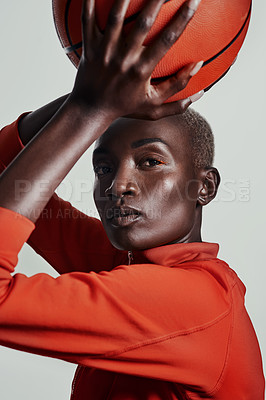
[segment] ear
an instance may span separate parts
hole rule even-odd
[[[199,190],[197,201],[197,204],[203,206],[207,204],[215,198],[220,182],[220,175],[217,169],[213,167],[209,167],[211,168],[206,168],[199,171],[200,177],[202,184]]]

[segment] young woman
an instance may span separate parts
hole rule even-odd
[[[114,3],[105,34],[101,35],[94,24],[94,1],[85,0],[83,15],[83,53],[74,88],[56,113],[19,154],[2,174],[0,181],[0,217],[1,221],[0,268],[1,295],[0,314],[0,343],[9,347],[79,363],[73,386],[73,399],[196,399],[202,398],[225,399],[263,399],[264,383],[259,346],[251,323],[244,307],[244,287],[234,272],[222,261],[216,258],[219,245],[201,242],[202,207],[214,198],[219,184],[219,173],[213,166],[213,141],[209,125],[198,115],[191,111],[179,116],[168,116],[183,111],[199,96],[168,105],[162,103],[175,92],[182,89],[201,64],[192,64],[179,71],[175,77],[155,87],[150,84],[150,76],[156,64],[182,32],[200,1],[189,0],[158,39],[146,50],[142,44],[163,2],[153,0],[148,2],[131,34],[125,38],[121,34],[124,17],[129,1],[118,0]],[[96,179],[94,196],[102,222],[83,215],[53,194],[56,187],[89,146],[96,141],[94,164]],[[27,239],[62,275],[57,280],[41,273],[29,278],[19,274],[11,275],[16,264],[18,252]],[[3,151],[1,162],[5,167],[22,147],[17,136],[17,125],[13,124],[1,132]],[[44,113],[49,114],[63,99],[45,109]],[[21,121],[22,131],[28,125],[26,117]],[[158,121],[141,121],[145,118],[164,118]],[[30,190],[20,190],[23,181]]]

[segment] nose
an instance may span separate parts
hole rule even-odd
[[[113,179],[111,184],[105,191],[105,195],[113,199],[113,200],[120,199],[126,196],[133,197],[139,194],[140,190],[135,174],[132,168],[125,167],[121,167],[116,173],[115,177]]]

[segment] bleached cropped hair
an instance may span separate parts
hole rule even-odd
[[[183,125],[184,129],[188,132],[191,145],[192,157],[193,163],[195,168],[205,168],[213,166],[214,156],[214,138],[212,130],[209,124],[205,118],[199,113],[193,109],[189,108],[182,114],[177,115],[170,117],[174,123],[181,124]]]

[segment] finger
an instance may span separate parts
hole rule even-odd
[[[95,19],[95,0],[85,0],[83,1],[82,12],[82,31],[83,51],[86,56],[89,50],[90,50],[91,46],[90,46],[93,40],[93,34],[95,27],[96,24]]]
[[[152,120],[156,120],[170,116],[184,113],[187,109],[192,103],[191,99],[187,97],[187,99],[180,100],[175,102],[164,104],[160,106],[153,108],[155,109],[151,111],[151,116],[150,116]]]
[[[134,51],[144,44],[142,43],[144,42],[162,6],[165,2],[165,0],[150,0],[141,12],[136,20],[134,25],[129,34],[126,40],[128,50]]]
[[[146,110],[141,113],[135,114],[131,114],[124,117],[129,118],[148,120],[158,120],[165,117],[184,113],[190,105],[200,99],[204,94],[203,90],[185,99],[179,100],[174,102],[158,105],[160,106],[153,106]]]
[[[156,94],[162,103],[170,97],[184,89],[187,85],[192,77],[196,75],[200,70],[203,64],[203,60],[199,62],[189,64],[178,71],[175,75],[163,82],[155,86],[156,90]]]
[[[205,93],[205,90],[202,90],[193,95],[189,97],[189,98],[191,102],[192,103],[193,103],[197,101],[201,98],[202,98]]]
[[[144,50],[142,56],[145,61],[145,66],[147,70],[147,74],[149,73],[151,74],[157,64],[172,46],[179,38],[194,15],[198,7],[201,0],[187,0],[179,9],[177,13],[168,25],[154,42]]]
[[[103,48],[105,48],[105,53],[107,57],[113,53],[114,48],[116,48],[118,44],[122,31],[125,17],[128,7],[130,0],[116,0],[109,14],[106,26],[105,31],[103,42]]]
[[[179,114],[181,114],[186,111],[186,110],[192,103],[191,99],[187,97],[187,99],[180,100],[175,102],[164,104],[150,108],[147,110],[137,114],[132,114],[125,116],[128,118],[140,119],[145,120],[150,120],[155,121],[168,116]]]

